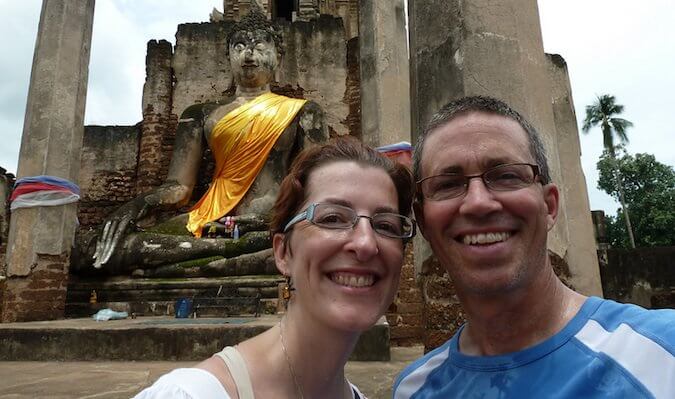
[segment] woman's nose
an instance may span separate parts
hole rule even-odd
[[[364,261],[369,259],[379,253],[378,243],[375,231],[373,229],[369,218],[364,217],[360,217],[353,229],[352,233],[350,236],[347,248],[354,252],[359,261]]]

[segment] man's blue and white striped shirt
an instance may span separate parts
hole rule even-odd
[[[516,353],[496,356],[466,356],[458,352],[458,339],[461,329],[446,343],[408,366],[397,378],[394,388],[394,399],[451,398],[645,398],[675,398],[675,310],[647,310],[637,306],[591,297],[584,304],[578,313],[563,330],[541,343]]]

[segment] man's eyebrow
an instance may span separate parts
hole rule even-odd
[[[481,168],[484,170],[490,169],[490,168],[506,164],[521,162],[523,161],[516,160],[509,157],[497,157],[493,158],[489,158],[481,161]],[[464,173],[464,168],[458,165],[449,165],[439,170],[439,174],[460,174]]]
[[[498,166],[512,163],[516,163],[523,162],[512,158],[504,157],[498,157],[496,158],[492,158],[488,159],[483,162],[483,166],[486,170],[487,169]]]
[[[443,168],[439,170],[439,174],[461,174],[463,170],[460,166],[455,165],[451,165]]]

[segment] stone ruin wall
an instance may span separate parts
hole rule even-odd
[[[351,39],[358,36],[359,14],[358,0],[300,0],[297,2],[298,8],[292,17],[294,21],[310,21],[317,18],[321,15],[329,15],[339,17],[343,20],[344,28],[347,39]],[[238,20],[249,12],[253,1],[256,1],[263,6],[264,11],[270,19],[279,17],[278,7],[277,5],[280,1],[287,2],[287,0],[223,0],[223,13],[216,11],[216,19],[233,20]]]
[[[675,308],[675,270],[672,266],[672,260],[675,256],[675,246],[668,247],[640,248],[630,250],[626,249],[599,249],[600,267],[600,272],[602,277],[604,297],[615,301],[633,303],[648,308]]]
[[[84,138],[80,182],[83,194],[79,213],[81,228],[94,228],[114,209],[139,194],[160,185],[166,177],[172,152],[178,116],[188,105],[218,100],[234,93],[228,59],[225,53],[227,23],[195,23],[178,25],[175,50],[168,41],[149,41],[146,59],[146,81],[143,92],[143,121],[135,126],[87,126]],[[340,18],[322,16],[316,20],[283,24],[285,51],[280,67],[278,83],[273,86],[274,92],[315,101],[326,111],[329,128],[332,135],[359,134],[360,121],[354,111],[360,109],[358,90],[358,67],[348,67],[347,44]],[[212,175],[208,162],[202,162],[201,177],[193,197],[201,196]],[[358,50],[358,46],[350,46],[351,51]],[[352,55],[350,60],[358,59]]]

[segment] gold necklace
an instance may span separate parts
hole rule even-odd
[[[286,348],[284,336],[283,331],[283,326],[281,321],[279,322],[280,334],[280,339],[282,350],[284,354],[288,367],[293,379],[296,390],[299,395],[300,399],[304,399],[303,391],[299,383],[293,366]]]
[[[290,359],[288,352],[286,348],[284,336],[283,331],[283,325],[281,320],[279,323],[280,335],[280,339],[282,350],[284,354],[289,370],[293,379],[296,391],[299,395],[300,399],[304,399],[303,391],[301,386],[297,378],[297,375]],[[344,382],[347,386],[348,384],[345,378]]]

